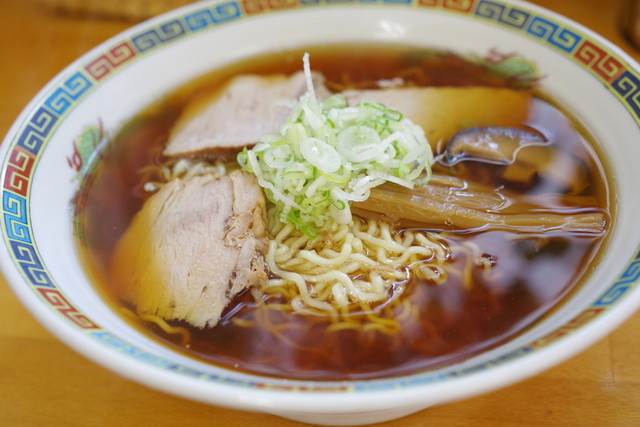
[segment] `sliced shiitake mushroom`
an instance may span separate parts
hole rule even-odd
[[[581,159],[553,145],[541,134],[533,130],[505,127],[474,127],[457,132],[446,144],[441,161],[446,165],[452,165],[464,161],[477,161],[505,166],[502,176],[505,180],[522,184],[531,184],[537,176],[541,178],[553,186],[555,190],[563,191],[569,194],[580,194],[589,183],[588,168]]]
[[[547,144],[547,140],[539,133],[511,127],[472,127],[457,132],[447,143],[445,147],[445,154],[443,160],[447,165],[452,165],[461,161],[472,160],[481,161],[503,165],[514,163],[518,152],[521,148],[532,145],[542,145]]]

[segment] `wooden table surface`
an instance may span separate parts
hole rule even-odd
[[[299,424],[272,416],[243,412],[199,404],[158,392],[119,377],[70,350],[40,326],[20,304],[6,285],[0,282],[0,426],[127,426],[150,425],[211,426],[295,426]],[[583,353],[557,367],[516,385],[478,397],[429,409],[384,425],[397,427],[404,426],[640,426],[640,333],[640,312],[616,331]],[[0,68],[0,135],[4,135],[21,110],[43,85],[66,65],[97,44],[130,26],[132,22],[55,14],[41,6],[38,0],[0,0],[0,52],[3,58]],[[593,29],[621,46],[637,58],[640,54],[632,50],[619,33],[618,24],[623,0],[540,0],[534,2],[555,10]]]

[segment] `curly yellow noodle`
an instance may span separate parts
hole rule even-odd
[[[401,320],[416,316],[419,312],[412,304],[397,297],[395,287],[407,282],[412,274],[439,284],[446,280],[447,272],[443,266],[450,256],[448,246],[435,236],[427,232],[409,230],[397,233],[385,222],[372,220],[362,221],[356,218],[349,224],[334,224],[326,231],[311,239],[295,229],[292,225],[280,223],[272,206],[268,212],[270,234],[272,238],[265,262],[274,276],[262,292],[266,295],[276,295],[288,302],[288,309],[301,314],[323,316],[332,322],[328,330],[363,328],[391,333],[397,330]],[[372,305],[386,304],[389,309],[396,309],[397,313],[371,309]],[[266,303],[267,309],[282,309],[281,304],[277,307]],[[354,318],[353,313],[366,313]]]
[[[143,179],[145,191],[152,192],[156,191],[165,183],[174,179],[187,179],[204,174],[211,173],[222,175],[226,174],[227,168],[222,162],[211,163],[206,161],[183,158],[177,159],[170,159],[160,167],[154,165],[146,167],[140,169],[140,173],[148,178]]]
[[[181,337],[180,344],[185,347],[191,340],[191,335],[189,330],[184,327],[169,325],[166,320],[156,315],[145,313],[138,313],[123,307],[122,310],[128,317],[146,322],[154,323],[166,333],[172,335],[178,335]]]

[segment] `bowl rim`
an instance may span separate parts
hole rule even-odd
[[[25,280],[9,252],[8,226],[3,218],[3,246],[0,267],[9,285],[20,300],[39,321],[65,343],[90,359],[126,377],[160,390],[205,402],[246,409],[255,409],[257,405],[265,409],[290,408],[293,395],[297,409],[307,411],[321,410],[316,406],[318,394],[340,397],[332,400],[330,409],[335,412],[350,412],[371,407],[372,403],[381,408],[396,406],[388,397],[389,386],[355,390],[347,385],[330,388],[311,381],[307,390],[299,387],[264,387],[259,384],[240,387],[229,387],[227,382],[203,381],[188,375],[176,375],[174,371],[156,369],[155,365],[142,362],[118,351],[105,352],[105,345],[85,334],[54,310],[42,310],[42,301],[36,298],[32,289],[24,285]],[[405,398],[405,404],[419,403],[424,398],[414,392],[416,388],[424,389],[438,383],[438,396],[443,400],[459,399],[495,389],[529,377],[570,357],[604,337],[640,307],[640,291],[637,287],[640,252],[636,249],[623,272],[631,275],[630,286],[615,303],[616,311],[605,308],[594,317],[599,321],[590,319],[582,326],[534,351],[541,362],[533,366],[526,357],[515,357],[507,362],[496,362],[492,369],[472,370],[463,376],[449,377],[444,381],[436,381],[409,385],[394,389],[394,393]],[[8,159],[20,133],[36,109],[44,103],[53,91],[65,83],[73,72],[86,67],[88,62],[110,51],[123,40],[131,40],[146,30],[158,28],[175,17],[182,17],[198,11],[211,11],[221,5],[235,4],[239,8],[239,2],[235,0],[212,0],[187,5],[138,24],[112,37],[94,48],[67,66],[44,86],[22,111],[10,129],[0,149],[2,160],[2,182],[6,181]],[[507,0],[469,0],[470,7],[488,4],[500,6],[509,11],[526,11],[536,16],[545,17],[562,28],[577,32],[598,46],[603,47],[614,57],[620,61],[620,65],[637,76],[640,66],[621,49],[591,30],[556,13],[526,2]],[[460,11],[445,10],[445,2],[433,0],[391,0],[373,4],[366,2],[334,5],[302,0],[295,0],[308,7],[413,7],[417,5],[437,12],[456,13]],[[599,328],[600,323],[607,323],[609,328]],[[366,403],[361,403],[361,395],[366,395]],[[2,189],[4,195],[8,191],[6,185]],[[619,282],[628,280],[622,275]]]

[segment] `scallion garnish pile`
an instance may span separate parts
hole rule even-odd
[[[238,155],[238,162],[244,170],[255,174],[266,195],[277,207],[280,220],[294,225],[309,237],[313,237],[331,219],[339,223],[351,222],[350,202],[367,200],[370,189],[386,182],[392,182],[412,189],[417,182],[426,183],[430,176],[433,154],[423,130],[399,112],[374,102],[365,102],[349,107],[343,94],[335,94],[323,101],[316,100],[307,53],[303,59],[307,91],[294,106],[279,135],[264,136],[253,149],[246,149]]]

